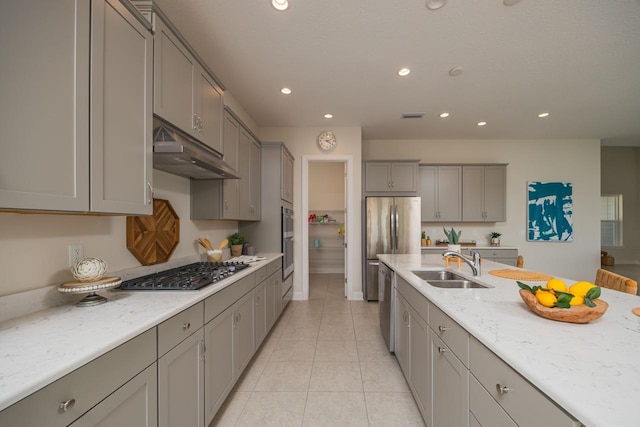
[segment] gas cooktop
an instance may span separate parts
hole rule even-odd
[[[224,279],[249,266],[248,264],[237,262],[218,262],[216,263],[204,262],[195,263],[125,281],[117,289],[132,291],[130,290],[196,290]]]

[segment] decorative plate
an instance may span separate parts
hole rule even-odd
[[[142,265],[151,265],[168,261],[179,242],[180,232],[180,221],[178,216],[168,200],[153,199],[153,215],[127,216],[126,226],[126,234],[127,247],[130,251]]]
[[[597,306],[592,308],[585,305],[573,306],[569,309],[553,307],[547,307],[540,304],[537,300],[536,296],[531,292],[521,288],[519,291],[521,297],[527,306],[537,315],[552,320],[573,323],[587,323],[591,321],[602,317],[608,308],[608,303],[600,299],[592,300]]]

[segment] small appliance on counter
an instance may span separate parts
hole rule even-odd
[[[97,291],[106,290],[119,286],[122,283],[120,277],[104,277],[107,270],[107,263],[101,259],[95,258],[87,258],[77,261],[71,269],[72,274],[77,281],[64,283],[58,286],[59,293],[84,294],[89,294],[75,305],[81,307],[98,305],[107,302],[107,298],[96,294]]]

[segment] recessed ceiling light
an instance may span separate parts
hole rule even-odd
[[[455,67],[449,70],[449,75],[453,77],[455,77],[461,75],[464,69],[462,68],[464,67]]]
[[[549,116],[551,114],[547,112],[542,112],[544,113],[539,113],[538,116],[540,118],[545,118]]]
[[[506,6],[511,6],[519,2],[521,0],[503,0],[503,4]]]
[[[398,70],[397,74],[402,77],[408,76],[411,72],[412,71],[408,68],[402,68]]]
[[[425,4],[427,8],[431,10],[435,10],[439,9],[445,5],[447,1],[448,0],[426,0]]]
[[[483,126],[487,125],[487,122],[483,121],[481,121],[476,124],[479,126]]]
[[[288,7],[288,0],[272,0],[271,3],[274,8],[279,11],[283,11],[287,9]]]
[[[450,113],[446,112],[444,112],[440,114],[439,117],[441,118],[445,118],[449,117]]]
[[[286,87],[285,87],[280,90],[282,94],[288,95],[292,93],[291,89]]]
[[[333,118],[333,114],[329,113],[325,113],[327,114],[324,114],[324,118],[329,119]]]

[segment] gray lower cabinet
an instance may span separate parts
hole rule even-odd
[[[406,378],[410,379],[410,366],[409,361],[410,339],[409,330],[411,326],[411,318],[407,302],[398,292],[396,295],[395,318],[395,353],[398,363]]]
[[[266,295],[267,291],[267,283],[265,281],[256,286],[255,291],[255,298],[254,296],[255,306],[254,327],[255,335],[254,340],[256,349],[258,348],[266,336],[268,328],[267,321],[267,299]]]
[[[433,427],[444,427],[467,426],[469,409],[468,400],[468,380],[469,376],[467,367],[460,361],[449,347],[432,331],[431,338],[431,347],[433,399]]]
[[[142,427],[154,427],[158,425],[157,374],[157,364],[154,363],[109,396],[72,424],[71,427],[91,427],[95,426],[106,427],[137,426]]]
[[[430,332],[427,324],[415,309],[409,306],[410,318],[409,356],[410,364],[410,381],[417,405],[423,417],[426,421],[427,425],[431,425],[432,413],[432,396],[431,377],[430,360],[431,356],[430,351]]]
[[[156,364],[156,328],[152,328],[34,393],[0,412],[0,426],[40,427],[44,426],[51,427],[66,426],[78,420],[78,425],[96,425],[89,420],[105,420],[106,426],[119,425],[114,422],[128,416],[141,421],[135,425],[156,425]],[[86,422],[80,417],[89,416]],[[96,411],[91,414],[92,407]],[[125,423],[120,425],[134,425]]]
[[[153,36],[118,0],[63,0],[45,3],[35,0],[8,0],[0,3],[0,48],[2,52],[3,80],[10,83],[2,86],[0,100],[0,127],[6,141],[21,141],[0,146],[0,168],[3,178],[0,184],[0,209],[139,214],[152,214],[152,109],[152,72]],[[55,179],[51,179],[51,168],[55,168]]]
[[[482,386],[472,374],[469,378],[469,423],[470,427],[516,427],[518,426]]]
[[[233,320],[235,316],[235,311],[233,307],[230,307],[223,312],[211,321],[205,325],[205,341],[206,349],[205,372],[205,405],[206,423],[209,424],[222,404],[234,385],[233,364]]]
[[[243,371],[250,361],[255,351],[254,330],[254,293],[252,292],[246,295],[235,304],[236,310],[236,315],[234,320],[233,343],[233,366],[234,378],[239,378]]]

